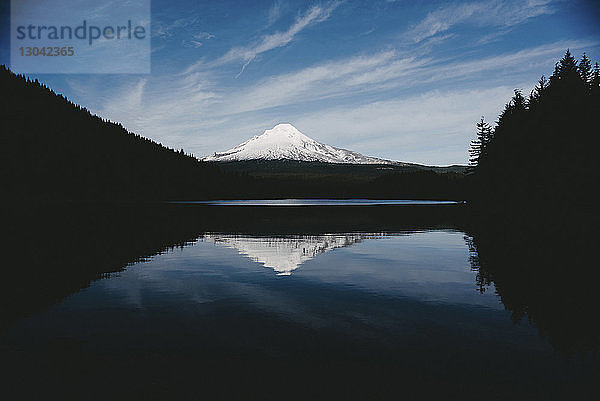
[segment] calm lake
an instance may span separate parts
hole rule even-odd
[[[105,210],[95,207],[75,211],[67,209],[30,220],[23,230],[18,263],[9,270],[11,300],[4,299],[4,322],[0,337],[0,352],[11,373],[2,378],[3,391],[13,399],[35,397],[39,394],[60,394],[63,399],[298,398],[409,398],[516,399],[596,399],[591,389],[599,373],[598,351],[586,343],[575,349],[568,347],[581,339],[562,339],[541,316],[562,312],[547,304],[553,310],[521,314],[520,307],[534,309],[526,294],[529,278],[498,280],[504,292],[496,288],[492,273],[485,275],[479,259],[477,231],[467,224],[464,208],[453,203],[401,205],[356,204],[356,200],[341,208],[326,204],[272,208],[262,202],[213,205],[185,204]],[[592,344],[598,333],[588,332]],[[539,288],[530,290],[539,300]]]

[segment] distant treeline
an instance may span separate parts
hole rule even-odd
[[[499,117],[494,129],[482,119],[477,125],[477,139],[471,144],[471,159],[470,196],[473,204],[484,209],[512,209],[525,205],[534,206],[539,209],[541,205],[569,204],[573,206],[591,204],[591,191],[598,183],[597,150],[598,124],[600,113],[600,68],[597,62],[593,68],[585,52],[579,62],[568,51],[556,64],[552,76],[548,79],[542,76],[531,94],[526,98],[518,89]]]
[[[218,164],[202,162],[182,150],[176,151],[141,136],[128,132],[121,124],[111,122],[94,115],[38,82],[13,73],[4,66],[0,66],[0,102],[1,136],[0,161],[4,200],[15,201],[117,201],[207,199],[224,198],[347,197],[462,198],[461,168],[438,169],[415,165],[389,170],[368,166],[339,165],[326,171],[309,163],[276,162],[268,166],[269,174],[256,174],[250,169],[223,169]]]
[[[433,167],[413,164],[379,165],[331,164],[333,163],[281,160],[277,161],[255,161],[221,162],[217,163],[224,171],[244,175],[252,180],[253,188],[245,188],[243,194],[256,198],[299,197],[319,197],[350,198],[355,197],[418,199],[464,199],[464,174],[467,166]]]

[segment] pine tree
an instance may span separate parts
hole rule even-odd
[[[591,81],[593,72],[592,71],[592,67],[590,59],[587,57],[586,53],[583,53],[583,55],[579,63],[578,67],[578,71],[581,78],[584,83],[589,84]]]
[[[568,48],[565,54],[556,64],[555,67],[554,72],[551,78],[551,83],[554,83],[558,81],[571,81],[575,79],[580,79],[577,62],[571,54]]]
[[[593,69],[591,80],[590,84],[592,92],[595,92],[600,91],[600,65],[596,62]]]
[[[488,144],[489,144],[492,138],[493,132],[491,126],[485,121],[483,115],[480,120],[477,124],[477,139],[471,141],[471,147],[469,151],[470,155],[469,163],[472,168],[478,166],[481,159],[486,153]]]
[[[530,107],[539,104],[545,96],[549,85],[548,81],[543,74],[538,81],[538,83],[532,91],[529,97],[528,103]]]
[[[521,90],[515,89],[514,92],[515,93],[511,101],[514,107],[514,110],[518,112],[525,111],[527,107],[527,102],[523,95],[522,94]]]
[[[554,68],[554,70],[551,76],[550,77],[550,84],[554,83],[554,82],[558,81],[560,72],[559,71],[559,62],[556,62]]]

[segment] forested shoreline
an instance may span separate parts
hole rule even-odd
[[[535,324],[539,331],[565,358],[597,352],[600,342],[600,329],[592,317],[596,300],[595,284],[600,274],[593,261],[597,224],[593,193],[598,180],[596,161],[596,139],[600,106],[600,68],[597,62],[593,67],[585,53],[578,63],[568,50],[557,63],[551,78],[541,77],[532,93],[526,97],[519,90],[506,105],[494,128],[482,118],[477,125],[477,138],[471,145],[471,166],[467,178],[469,190],[469,210],[466,231],[472,252],[471,263],[481,290],[492,284],[515,323],[525,319]]]

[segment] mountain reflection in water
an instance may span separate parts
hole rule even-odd
[[[383,236],[383,234],[368,233],[306,235],[302,236],[258,237],[218,234],[206,234],[202,236],[203,240],[226,246],[236,250],[253,261],[259,263],[268,268],[272,268],[278,275],[289,275],[307,261],[313,259],[319,254],[339,248],[353,245],[367,239],[374,239]]]

